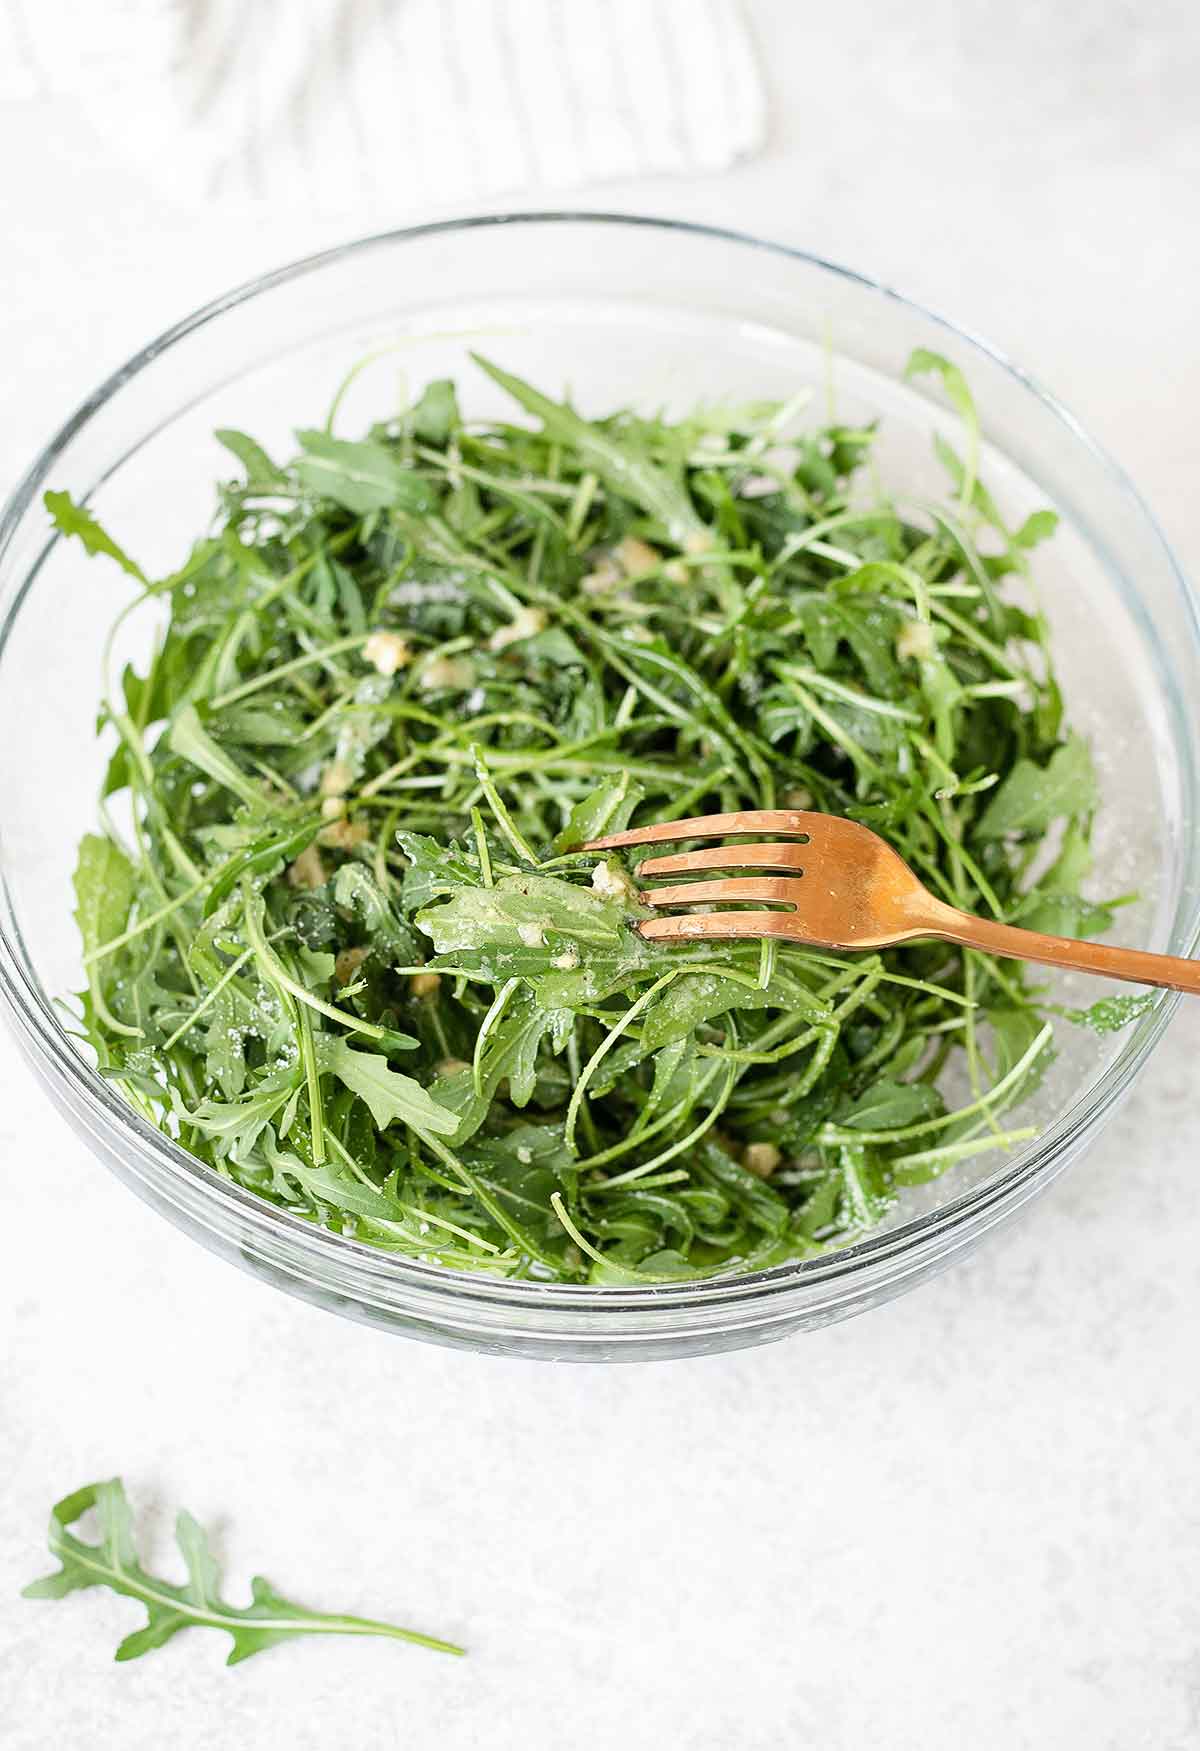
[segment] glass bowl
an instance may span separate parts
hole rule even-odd
[[[672,1356],[750,1345],[841,1318],[902,1293],[967,1250],[1049,1184],[1096,1136],[1163,1033],[1176,999],[1164,995],[1126,1031],[1104,1039],[1063,1024],[1056,1066],[1027,1107],[1041,1134],[1022,1150],[977,1159],[901,1203],[889,1227],[837,1255],[741,1277],[632,1289],[509,1283],[410,1262],[311,1226],[230,1185],[138,1118],[78,1051],[53,1000],[81,985],[70,876],[79,835],[91,826],[106,751],[94,734],[102,640],[125,596],[123,575],[51,535],[40,494],[51,487],[85,500],[150,573],[171,568],[211,516],[214,482],[228,467],[212,429],[242,427],[273,449],[321,416],[351,365],[370,359],[348,388],[338,423],[344,432],[394,411],[397,396],[435,375],[459,377],[470,416],[501,413],[500,395],[466,359],[473,345],[552,392],[567,389],[586,412],[627,404],[681,411],[701,401],[785,397],[807,384],[846,421],[881,418],[880,471],[904,494],[945,490],[931,439],[956,425],[932,381],[903,381],[912,348],[933,347],[964,369],[982,413],[985,479],[1010,519],[1049,503],[1063,518],[1059,536],[1039,553],[1036,574],[1052,627],[1071,719],[1092,739],[1105,797],[1097,834],[1100,889],[1143,895],[1120,915],[1123,940],[1184,955],[1195,948],[1200,907],[1197,763],[1200,758],[1200,633],[1196,602],[1135,489],[1064,411],[986,345],[872,281],[800,252],[713,228],[604,214],[515,214],[392,232],[303,260],[230,293],[150,343],[71,417],[13,494],[0,521],[0,985],[20,1045],[69,1121],[117,1176],[172,1221],[242,1267],[322,1306],[399,1332],[491,1352],[599,1361]],[[133,655],[153,628],[136,614],[126,632]]]

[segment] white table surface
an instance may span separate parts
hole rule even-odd
[[[456,1355],[357,1328],[267,1290],[161,1223],[98,1167],[1,1043],[5,1229],[0,1278],[0,1737],[7,1750],[406,1747],[740,1748],[1185,1750],[1200,1745],[1200,1369],[1200,1003],[1181,1014],[1133,1097],[1089,1157],[982,1254],[904,1300],[847,1325],[748,1354],[638,1368],[567,1368]],[[1054,388],[1133,472],[1194,576],[1200,569],[1197,294],[1200,283],[1200,34],[1188,5],[1070,9],[988,1],[830,9],[759,0],[751,8],[774,93],[774,136],[764,157],[716,181],[590,190],[585,202],[738,223],[875,272],[986,333]],[[62,104],[0,114],[1,481],[8,482],[82,392],[170,319],[250,273],[393,215],[338,221],[177,211],[118,168]],[[100,1592],[44,1606],[16,1600],[18,1585],[47,1568],[42,1518],[59,1493],[121,1471],[165,1562],[176,1502],[212,1522],[236,1597],[255,1568],[312,1603],[392,1616],[469,1642],[464,1663],[387,1643],[299,1642],[225,1673],[223,1638],[194,1633],[131,1667],[110,1662],[137,1609]]]

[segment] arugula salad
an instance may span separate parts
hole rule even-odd
[[[580,853],[580,843],[628,825],[745,808],[800,806],[854,817],[884,834],[932,889],[956,905],[1041,929],[1084,935],[1107,928],[1112,908],[1081,897],[1097,788],[1086,744],[1068,729],[1029,575],[1031,551],[1055,529],[1047,510],[1009,529],[979,477],[976,418],[956,367],[920,352],[909,370],[935,373],[963,418],[962,454],[938,440],[948,485],[941,503],[895,503],[872,462],[873,426],[800,426],[797,403],[701,409],[678,421],[619,412],[590,420],[481,358],[475,362],[512,399],[513,423],[465,420],[453,383],[440,381],[358,441],[307,429],[285,463],[236,430],[216,434],[237,463],[212,526],[173,575],[151,579],[82,506],[48,493],[57,528],[124,568],[164,622],[148,666],[110,676],[99,727],[113,741],[98,830],[83,839],[74,881],[87,980],[80,1027],[100,1067],[140,1114],[221,1175],[304,1220],[423,1262],[511,1277],[627,1286],[757,1269],[847,1246],[888,1215],[906,1188],[1033,1135],[1016,1112],[1052,1057],[1050,1007],[1022,967],[940,944],[846,957],[775,943],[649,944],[638,935],[637,862]],[[1116,1027],[1141,999],[1121,999],[1070,1019]]]

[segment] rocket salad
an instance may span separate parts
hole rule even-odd
[[[884,833],[932,889],[957,905],[1038,928],[1083,935],[1107,928],[1112,908],[1081,896],[1097,789],[1086,745],[1066,728],[1041,616],[1028,606],[1030,553],[1055,527],[1049,511],[1008,529],[978,475],[976,425],[962,377],[937,355],[915,354],[963,413],[962,455],[939,443],[949,480],[944,503],[900,506],[874,476],[871,426],[798,428],[797,405],[758,404],[666,421],[623,412],[591,421],[482,359],[477,364],[513,401],[513,424],[467,422],[446,380],[358,441],[307,429],[285,465],[238,431],[216,434],[237,462],[213,526],[174,575],[152,581],[83,507],[48,494],[58,528],[119,565],[163,608],[164,627],[147,666],[114,676],[100,718],[113,743],[99,831],[82,841],[75,884],[87,979],[81,1026],[100,1067],[138,1111],[218,1173],[297,1217],[412,1258],[462,1270],[597,1284],[653,1283],[778,1264],[849,1244],[888,1214],[904,1188],[1032,1135],[1016,1111],[1052,1055],[1050,1013],[1022,968],[941,944],[849,957],[775,944],[651,945],[637,935],[636,864],[580,853],[581,842],[635,823],[755,807],[802,806],[848,815]],[[1118,1026],[1139,1000],[1126,998],[1073,1019]]]

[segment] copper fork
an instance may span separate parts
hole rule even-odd
[[[637,928],[650,941],[681,941],[777,937],[825,950],[872,950],[922,939],[938,939],[990,953],[1200,995],[1200,961],[1050,935],[971,915],[933,896],[886,841],[864,825],[816,811],[753,810],[691,818],[627,831],[591,841],[582,849],[593,852],[687,840],[779,833],[793,842],[722,845],[654,858],[641,862],[638,879],[677,875],[693,877],[716,871],[755,871],[752,875],[649,888],[640,897],[652,908],[735,902],[790,909],[716,911],[643,920]]]

